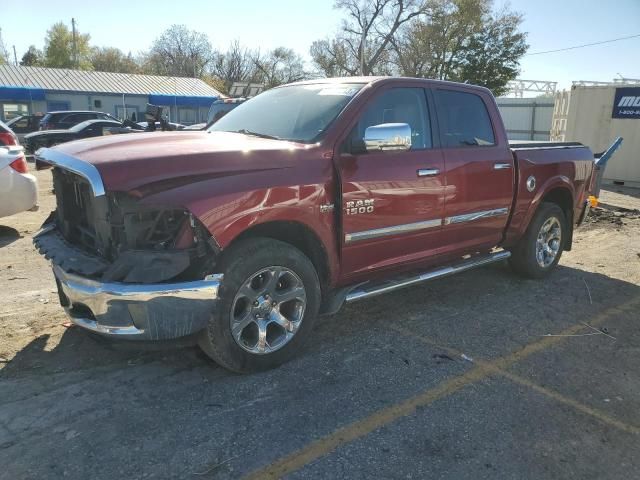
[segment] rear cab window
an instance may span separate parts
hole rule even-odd
[[[478,95],[467,92],[453,90],[433,89],[440,127],[442,145],[446,148],[461,148],[473,146],[490,146],[496,144],[494,132],[488,111],[482,98]]]

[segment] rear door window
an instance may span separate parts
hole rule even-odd
[[[481,97],[475,94],[461,91],[435,89],[434,93],[442,137],[443,146],[450,147],[484,146],[495,144],[495,138],[490,118],[485,104]]]

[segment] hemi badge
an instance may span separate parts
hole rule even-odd
[[[320,211],[321,213],[325,213],[332,212],[334,209],[334,204],[327,204],[323,205],[320,205]]]

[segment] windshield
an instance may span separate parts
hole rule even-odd
[[[238,106],[215,123],[207,130],[211,132],[216,131],[234,132],[306,143],[314,142],[328,127],[357,92],[362,88],[365,84],[324,84],[295,85],[269,90]]]

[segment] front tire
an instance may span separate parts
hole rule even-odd
[[[207,329],[200,334],[199,345],[206,354],[223,367],[238,373],[249,373],[273,368],[287,361],[296,354],[311,334],[320,304],[320,286],[316,271],[310,260],[298,249],[284,242],[267,238],[255,238],[241,241],[226,252],[220,267],[224,275],[217,308],[213,313]]]
[[[510,265],[515,272],[525,277],[537,279],[547,276],[557,265],[564,249],[565,237],[568,233],[567,221],[563,210],[555,203],[543,202],[535,213],[525,234],[512,250],[512,255],[509,260]]]

